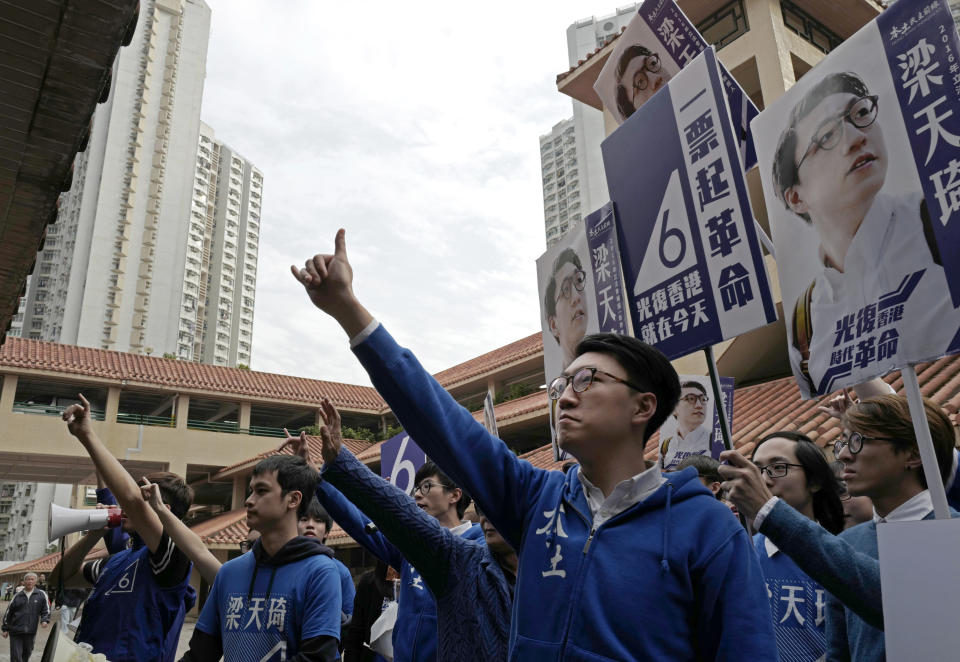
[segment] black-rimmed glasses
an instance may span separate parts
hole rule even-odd
[[[584,291],[586,276],[585,271],[581,269],[576,269],[574,273],[563,280],[559,290],[556,300],[557,303],[562,298],[568,300],[571,298],[573,287],[579,292]]]
[[[656,73],[660,71],[661,67],[661,62],[658,54],[654,53],[645,57],[645,62],[642,68],[635,74],[632,86],[634,90],[634,96],[638,92],[647,89],[649,82],[645,72]]]
[[[433,487],[437,487],[451,489],[451,486],[440,483],[434,483],[428,480],[426,480],[415,486],[413,492],[415,495],[418,491],[423,497],[428,495]]]
[[[589,389],[594,382],[596,373],[600,373],[619,383],[626,385],[638,391],[643,391],[644,389],[626,380],[594,367],[584,367],[579,369],[572,375],[562,375],[554,379],[551,383],[548,390],[548,395],[551,400],[559,400],[562,396],[568,384],[572,384],[575,393],[582,393]]]
[[[765,473],[771,478],[780,478],[786,476],[789,470],[789,467],[802,467],[803,465],[794,463],[777,462],[764,466],[756,465],[761,474]]]
[[[877,95],[871,95],[855,99],[846,110],[822,124],[813,135],[802,157],[795,167],[797,172],[815,145],[818,149],[829,150],[837,146],[843,134],[844,123],[847,122],[857,128],[866,128],[875,122],[878,112]]]
[[[691,393],[681,397],[680,399],[686,401],[689,405],[694,406],[699,403],[704,405],[709,401],[709,397],[705,394],[701,394],[699,395]]]
[[[898,440],[891,438],[875,437],[864,435],[858,432],[851,432],[847,438],[842,438],[834,443],[834,454],[836,458],[846,445],[846,447],[852,456],[862,451],[864,441],[878,441],[895,442]]]

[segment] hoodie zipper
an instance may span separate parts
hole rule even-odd
[[[583,555],[586,555],[588,551],[594,536],[598,527],[594,526],[591,530],[583,549]]]

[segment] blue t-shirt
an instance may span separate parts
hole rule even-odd
[[[253,659],[262,662],[280,662],[298,654],[300,641],[327,635],[340,640],[341,600],[340,578],[334,560],[324,555],[314,555],[283,565],[257,564],[254,553],[247,553],[224,564],[219,571],[196,625],[201,631],[221,638],[224,662],[245,662]]]
[[[800,569],[792,559],[781,551],[777,551],[771,556],[766,547],[766,537],[759,533],[754,536],[754,546],[765,579],[780,662],[815,662],[822,659],[826,652],[825,626],[828,594],[821,586]]]
[[[333,559],[339,573],[341,583],[342,613],[348,617],[352,616],[355,597],[355,588],[352,576],[348,568],[341,562],[335,558]]]

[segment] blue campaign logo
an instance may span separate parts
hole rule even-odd
[[[383,442],[381,446],[381,477],[408,494],[412,494],[415,483],[416,472],[427,462],[426,454],[407,433],[402,432]]]

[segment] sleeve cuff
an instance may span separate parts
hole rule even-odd
[[[350,348],[353,349],[367,339],[381,324],[374,318],[365,328],[356,335],[350,339]]]
[[[759,510],[754,520],[753,527],[755,531],[759,531],[762,524],[771,511],[779,500],[779,497],[773,496],[766,502],[763,505]]]

